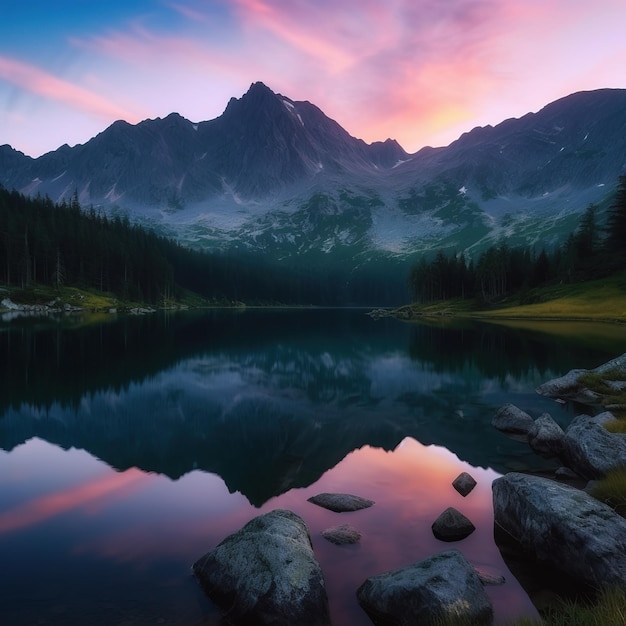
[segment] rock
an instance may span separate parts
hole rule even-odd
[[[392,317],[394,314],[394,312],[387,309],[375,309],[366,314],[376,320],[385,317]]]
[[[368,578],[357,590],[357,600],[375,625],[407,625],[411,624],[430,625],[441,623],[451,624],[458,620],[461,624],[488,625],[493,622],[493,611],[491,603],[473,567],[458,550],[451,550],[433,556],[408,567]]]
[[[618,380],[606,380],[605,382],[611,391],[618,392],[618,393],[626,390],[626,381]]]
[[[626,353],[625,353],[605,363],[590,371],[601,374],[608,372],[617,370],[626,373]]]
[[[570,371],[564,376],[548,381],[537,387],[536,392],[541,395],[554,398],[562,398],[576,401],[586,403],[590,401],[595,402],[598,397],[594,394],[592,395],[579,381],[579,377],[583,374],[588,372],[588,370],[582,369],[575,369]]]
[[[476,481],[468,472],[463,472],[458,475],[452,483],[452,485],[458,493],[459,493],[464,497],[468,495],[473,489],[477,485]]]
[[[532,449],[536,452],[543,454],[548,454],[558,456],[562,450],[563,444],[564,431],[554,420],[548,413],[544,413],[535,420],[528,433],[528,441]]]
[[[449,507],[438,517],[432,525],[432,530],[435,537],[443,541],[458,541],[463,539],[470,535],[476,528],[469,519],[453,507]]]
[[[512,404],[506,404],[498,409],[492,420],[492,425],[499,430],[509,433],[520,434],[526,435],[534,423],[532,417]]]
[[[594,416],[588,419],[594,422],[602,426],[603,426],[611,422],[615,421],[615,415],[609,410],[608,410]]]
[[[626,520],[606,505],[596,500],[583,491],[545,478],[515,473],[511,473],[493,481],[494,523],[520,542],[524,550],[540,561],[548,563],[582,583],[597,589],[617,586],[626,592]]]
[[[608,431],[597,421],[585,415],[580,415],[573,420],[566,430],[562,441],[563,445],[561,456],[564,462],[572,469],[586,479],[601,478],[611,471],[626,466],[626,441],[621,437]]]
[[[581,375],[588,372],[602,374],[611,371],[617,370],[623,372],[626,376],[626,353],[616,358],[591,370],[579,369],[572,370],[562,377],[549,381],[539,386],[536,390],[539,394],[550,397],[557,398],[563,398],[585,404],[595,404],[599,402],[601,397],[585,387],[578,380]]]
[[[228,537],[213,550],[194,563],[193,570],[208,594],[225,612],[229,622],[282,625],[302,624],[320,626],[330,624],[328,603],[323,576],[319,565],[314,556],[308,528],[302,519],[291,511],[275,510],[269,513],[256,517],[238,531]]]
[[[346,524],[343,524],[338,526],[326,529],[321,532],[322,536],[329,541],[337,545],[342,545],[358,543],[361,538],[361,534],[358,530],[351,526]]]
[[[503,584],[507,581],[504,576],[500,574],[493,574],[482,568],[476,567],[475,566],[475,570],[482,584],[492,586],[498,586]]]
[[[371,507],[375,502],[355,495],[334,493],[322,493],[307,499],[312,503],[335,512],[349,512]]]
[[[574,480],[579,480],[582,478],[570,468],[566,467],[559,467],[555,472],[555,477],[559,479]]]

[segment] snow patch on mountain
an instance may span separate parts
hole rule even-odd
[[[55,182],[62,178],[67,172],[67,170],[64,170],[62,173],[52,179],[51,182]]]
[[[285,107],[291,114],[296,116],[300,123],[303,127],[305,126],[304,122],[300,114],[296,109],[294,103],[286,99],[283,99],[282,101]]]

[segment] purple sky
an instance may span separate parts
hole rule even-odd
[[[426,145],[446,145],[476,125],[496,124],[509,117],[518,117],[573,92],[607,87],[626,88],[626,0],[325,0],[112,0],[100,3],[77,0],[7,0],[0,23],[0,140],[34,157],[67,143],[84,143],[119,118],[135,123],[147,118],[163,117],[174,111],[195,122],[220,116],[231,96],[240,97],[254,81],[262,81],[275,91],[296,100],[311,100],[350,133],[369,142],[393,137],[411,153]]]

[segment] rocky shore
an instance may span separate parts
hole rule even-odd
[[[595,590],[616,588],[626,592],[626,519],[582,489],[567,483],[587,484],[615,470],[626,469],[626,435],[608,431],[605,426],[615,418],[609,409],[596,415],[578,415],[564,431],[547,413],[535,419],[510,403],[498,409],[491,424],[502,432],[525,438],[536,453],[557,457],[563,465],[552,478],[512,472],[495,480],[492,485],[495,529],[506,534],[529,557],[575,582]],[[314,556],[310,534],[305,522],[291,511],[277,510],[257,517],[197,561],[192,568],[208,595],[221,607],[230,623],[328,625],[330,620],[323,573]],[[410,566],[367,578],[355,592],[360,605],[375,624],[493,624],[493,608],[483,586],[505,582],[503,578],[483,575],[457,549],[448,549]],[[580,381],[586,370],[573,370],[565,376],[541,385],[536,392],[561,401],[585,401],[596,407],[603,399]],[[475,530],[472,522],[451,506],[432,525],[433,534],[443,542],[461,541]],[[370,500],[349,494],[320,494],[309,501],[336,512],[353,511],[376,505]],[[322,533],[331,543],[359,542],[359,529],[341,524]],[[612,385],[616,378],[626,381],[626,354],[591,371],[600,377],[610,372]],[[461,498],[468,494],[477,482],[465,472],[452,483]]]
[[[3,321],[9,321],[14,318],[21,317],[62,314],[68,314],[79,313],[85,311],[85,307],[73,305],[56,299],[45,303],[37,304],[27,304],[15,303],[9,298],[3,298],[0,302],[0,313]],[[105,309],[109,313],[114,314],[122,310],[132,315],[143,315],[156,312],[156,309],[151,307],[135,307],[124,309],[120,309],[115,307]]]

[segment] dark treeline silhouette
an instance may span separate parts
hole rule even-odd
[[[339,280],[309,267],[273,263],[259,254],[253,255],[244,251],[228,254],[195,251],[129,222],[128,218],[110,217],[91,208],[83,211],[76,195],[68,202],[53,203],[49,197],[29,198],[16,191],[8,191],[0,186],[0,283],[12,287],[25,288],[33,284],[42,284],[58,288],[64,285],[93,289],[114,294],[123,300],[156,303],[181,298],[187,289],[213,301],[243,301],[247,303],[338,304],[342,298],[342,286]]]
[[[483,251],[475,262],[467,259],[463,253],[438,251],[434,258],[423,257],[411,270],[409,281],[410,292],[414,301],[424,303],[455,298],[474,299],[484,302],[493,302],[511,293],[524,293],[533,288],[557,282],[581,282],[607,276],[626,269],[626,175],[620,176],[616,193],[607,213],[605,223],[600,223],[598,206],[590,204],[582,216],[578,227],[561,246],[549,252],[544,248],[537,252],[534,248],[510,247],[503,241]]]
[[[58,288],[64,285],[97,290],[114,294],[122,300],[155,304],[182,298],[187,290],[215,302],[241,301],[250,304],[288,304],[330,306],[399,304],[406,300],[406,283],[399,261],[381,259],[353,270],[345,259],[334,260],[323,255],[277,261],[262,253],[239,249],[226,253],[193,250],[130,222],[127,217],[109,216],[92,208],[81,208],[76,192],[71,200],[54,204],[49,197],[30,198],[16,191],[9,191],[0,186],[0,284],[23,288],[37,283]]]

